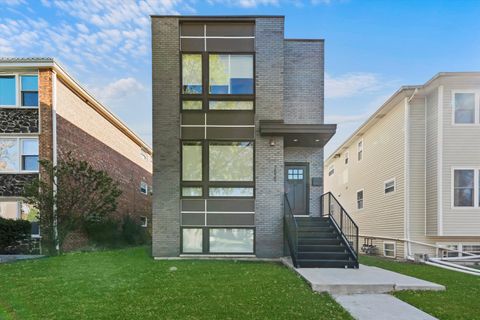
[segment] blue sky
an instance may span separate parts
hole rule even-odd
[[[286,38],[324,38],[326,42],[326,97],[325,121],[338,124],[337,134],[327,146],[325,152],[326,157],[344,140],[401,85],[423,83],[439,71],[480,71],[480,1],[474,0],[443,1],[439,0],[405,1],[365,0],[246,0],[206,1],[184,0],[96,0],[52,1],[0,0],[0,56],[48,56],[57,58],[72,74],[146,141],[151,143],[151,105],[150,14],[201,14],[214,15],[278,14],[286,16]]]

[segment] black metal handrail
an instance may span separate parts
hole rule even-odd
[[[343,241],[352,255],[358,263],[359,237],[359,230],[358,226],[331,192],[323,194],[320,198],[321,215],[325,217],[329,217],[341,235]]]
[[[284,229],[286,235],[289,248],[292,259],[293,265],[298,268],[297,262],[298,248],[298,241],[297,228],[298,230],[297,222],[292,212],[291,207],[286,194],[284,196]]]

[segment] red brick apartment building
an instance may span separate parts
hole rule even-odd
[[[118,215],[131,214],[143,225],[147,227],[151,217],[152,149],[119,119],[89,93],[52,58],[0,58],[0,216],[5,218],[28,219],[30,207],[22,202],[23,186],[39,175],[38,159],[47,159],[55,163],[69,152],[79,159],[88,161],[95,168],[107,171],[114,180],[118,181],[123,192],[119,200]],[[33,234],[40,234],[38,228],[33,228]],[[82,242],[74,241],[76,246],[80,246]]]

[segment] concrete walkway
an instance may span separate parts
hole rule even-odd
[[[354,294],[352,295],[333,295],[333,298],[341,305],[357,320],[371,320],[375,319],[390,320],[432,320],[437,319],[428,314],[388,294]]]
[[[36,259],[46,257],[43,255],[0,255],[0,263],[12,262],[14,261],[23,260]]]
[[[315,268],[294,268],[290,258],[282,258],[282,262],[297,273],[309,283],[315,292],[327,292],[356,319],[363,320],[431,320],[435,318],[416,308],[386,293],[403,290],[431,290],[436,291],[445,290],[444,286],[376,267],[360,265],[359,269]]]
[[[282,262],[294,270],[306,280],[311,286],[314,291],[321,292],[327,292],[331,294],[371,294],[386,293],[403,290],[432,290],[434,291],[445,290],[444,286],[376,267],[361,265],[359,269],[321,268],[294,268],[290,259],[282,259]]]

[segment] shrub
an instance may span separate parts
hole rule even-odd
[[[121,221],[113,219],[108,219],[100,221],[89,221],[84,223],[84,229],[91,244],[99,247],[110,248],[117,248],[127,246],[143,245],[147,243],[148,236],[146,228],[141,227],[138,220],[129,215],[125,215]]]
[[[0,217],[0,253],[14,254],[17,253],[28,253],[29,249],[29,245],[31,237],[31,223],[25,220],[21,220],[5,219]]]
[[[122,223],[122,235],[123,239],[127,245],[143,245],[147,243],[147,239],[148,237],[147,233],[146,228],[142,227],[137,220],[133,218],[129,215],[124,215]]]
[[[118,221],[111,219],[107,219],[102,221],[93,221],[85,222],[84,229],[89,240],[91,244],[101,247],[110,248],[117,248],[123,246],[122,236],[120,231],[120,227]]]

